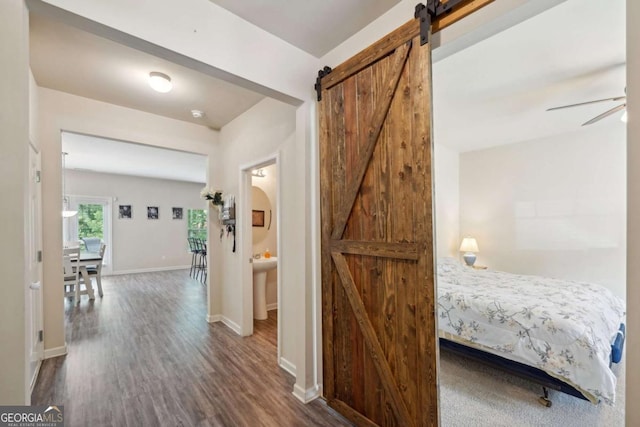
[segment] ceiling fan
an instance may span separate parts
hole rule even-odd
[[[625,89],[625,95],[621,96],[603,99],[589,101],[580,103],[561,106],[547,109],[547,111],[551,111],[556,110],[581,106],[586,105],[603,102],[614,102],[623,101],[623,103],[615,107],[610,109],[599,115],[582,124],[582,126],[589,125],[601,120],[620,111],[624,110],[624,113],[621,119],[623,122],[627,122],[626,101],[626,87]]]

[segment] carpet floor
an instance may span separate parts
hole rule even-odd
[[[538,397],[542,395],[542,387],[463,357],[441,349],[440,356],[440,405],[441,425],[446,427],[481,426],[507,426],[511,427],[540,426],[585,427],[598,426],[609,427],[624,426],[625,382],[625,357],[620,364],[614,364],[612,368],[618,379],[616,391],[616,402],[613,407],[603,403],[594,405],[587,401],[558,392],[550,390],[550,398],[553,402],[552,407],[547,408],[538,403]]]

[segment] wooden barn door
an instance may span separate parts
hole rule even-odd
[[[324,324],[324,395],[330,405],[360,425],[408,426],[417,425],[437,425],[436,325],[434,315],[434,279],[432,210],[430,52],[428,43],[421,47],[419,37],[400,39],[379,57],[369,63],[359,63],[363,68],[323,90],[320,105],[323,308]]]
[[[438,424],[437,364],[437,329],[435,312],[432,155],[431,55],[418,19],[408,23],[324,76],[318,81],[320,129],[324,395],[330,405],[360,426],[432,426]],[[439,30],[491,0],[461,2],[465,10],[444,15],[443,22],[434,21],[432,29]]]

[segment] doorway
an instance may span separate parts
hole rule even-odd
[[[79,212],[75,216],[64,219],[69,239],[65,234],[65,240],[70,241],[77,241],[81,242],[81,250],[91,251],[82,245],[85,238],[98,238],[106,245],[105,254],[103,258],[103,274],[110,274],[112,271],[112,234],[111,230],[112,218],[112,199],[107,197],[71,196],[69,197],[71,209]]]
[[[243,335],[251,335],[258,329],[275,329],[277,346],[277,356],[278,364],[288,371],[287,364],[282,362],[281,353],[281,320],[282,316],[281,291],[281,261],[280,198],[279,153],[241,167],[240,208],[242,212],[240,219],[240,230],[242,238],[241,251],[242,258],[249,261],[243,270]],[[272,328],[275,321],[276,327]]]
[[[29,155],[29,182],[27,236],[26,240],[28,253],[27,259],[29,276],[28,281],[25,285],[25,295],[26,355],[28,359],[27,363],[29,368],[26,380],[27,395],[25,399],[28,404],[44,356],[43,331],[42,282],[42,221],[40,171],[40,153],[30,144]]]

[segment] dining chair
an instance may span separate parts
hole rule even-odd
[[[101,274],[103,263],[104,256],[106,249],[106,244],[102,243],[101,244],[99,249],[100,261],[97,265],[87,266],[86,269],[90,279],[90,281],[92,277],[95,277],[99,295],[101,297],[103,297],[103,293],[101,281]],[[88,285],[91,286],[91,284]]]
[[[85,237],[80,239],[83,241],[87,252],[91,252],[96,253],[100,251],[102,242],[101,238],[97,237]]]
[[[63,268],[65,297],[74,297],[77,305],[80,301],[80,286],[79,273],[80,269],[76,266],[73,265],[73,261],[79,259],[80,251],[79,247],[74,248],[68,248],[63,250]]]

